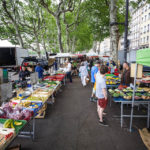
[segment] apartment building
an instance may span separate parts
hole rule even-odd
[[[132,14],[131,19],[131,20],[129,24],[129,37],[128,35],[129,43],[130,43],[129,50],[135,50],[139,49],[140,41],[140,28],[141,14],[140,16],[141,12],[141,9],[136,9],[138,10],[131,10],[131,16]]]
[[[150,4],[143,4],[140,8],[140,13],[141,11],[140,16],[140,20],[141,18],[140,23],[140,31],[139,29],[140,35],[140,40],[139,44],[140,48],[149,48],[150,46]]]
[[[136,50],[144,48],[149,48],[150,46],[150,4],[147,4],[147,3],[143,1],[139,6],[138,9],[134,10],[131,10],[131,20],[129,24],[129,37],[130,45],[129,50]]]

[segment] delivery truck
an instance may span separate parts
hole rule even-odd
[[[27,57],[29,56],[28,51],[28,50],[17,47],[0,47],[0,68],[16,69],[17,68],[22,64],[23,58],[23,57]]]

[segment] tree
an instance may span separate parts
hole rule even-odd
[[[21,35],[20,26],[18,24],[18,14],[19,16],[18,11],[19,1],[17,0],[12,0],[14,1],[8,0],[10,1],[4,0],[3,0],[0,2],[1,14],[1,23],[4,23],[5,26],[3,26],[5,32],[9,31],[9,32],[8,34],[5,34],[11,36],[10,38],[15,42],[13,43],[18,43],[23,49],[24,47],[24,45],[23,40]],[[13,33],[14,34],[15,34],[14,36],[10,35],[9,33]],[[15,36],[17,38],[17,42],[15,38]],[[7,26],[7,30],[6,28]]]
[[[117,39],[118,35],[117,37],[118,32],[119,28],[118,30],[118,25],[116,24],[117,22],[117,0],[110,0],[110,50],[112,55],[111,55],[114,60],[116,63],[117,65],[118,59],[118,43],[117,45],[118,41],[118,37]]]
[[[59,47],[60,52],[64,52],[62,41],[62,37],[61,26],[60,20],[61,14],[65,13],[66,12],[70,12],[68,11],[72,12],[74,9],[75,4],[75,0],[68,0],[66,1],[60,0],[59,3],[54,6],[53,4],[53,7],[56,7],[55,12],[51,7],[50,9],[48,2],[47,4],[44,0],[40,0],[41,3],[44,8],[52,15],[53,15],[56,20],[57,30],[58,34],[57,32],[58,35]]]

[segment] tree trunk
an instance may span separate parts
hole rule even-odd
[[[101,42],[99,42],[98,54],[100,55],[100,50]]]
[[[67,46],[66,44],[67,48],[67,52],[70,52],[69,47],[70,49],[69,44],[69,30],[67,25],[66,30],[66,34]]]
[[[39,40],[37,34],[35,32],[36,42],[37,52],[40,59],[41,57],[41,53],[40,49]]]
[[[110,26],[110,50],[112,58],[115,62],[117,65],[118,59],[118,37],[117,39],[118,35],[117,37],[118,31],[118,25],[114,24]],[[117,21],[117,0],[110,0],[110,23],[116,23]]]
[[[18,40],[19,45],[23,48],[24,48],[24,45],[20,32],[16,23],[13,23],[16,31],[16,35]]]
[[[56,18],[56,22],[58,35],[59,49],[59,50],[62,54],[64,52],[62,42],[62,35],[61,30],[60,17],[58,15]]]
[[[93,44],[93,51],[96,52],[97,45],[97,41],[94,41]]]
[[[76,39],[74,35],[72,41],[72,52],[75,52],[75,43]]]

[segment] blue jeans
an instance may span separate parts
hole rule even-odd
[[[70,81],[71,83],[72,81],[72,79],[71,72],[67,72],[67,77]]]

